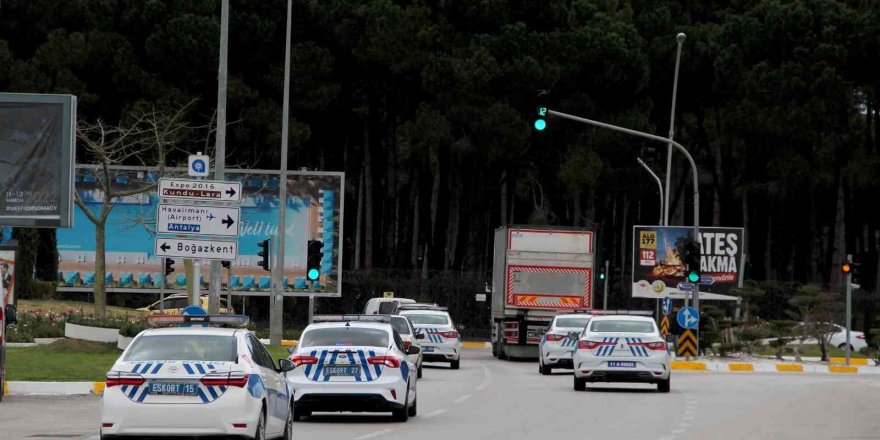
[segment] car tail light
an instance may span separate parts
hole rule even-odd
[[[293,355],[289,358],[297,367],[303,365],[312,365],[318,363],[318,358],[313,356],[305,355]]]
[[[102,423],[102,428],[112,428],[114,424],[112,423]]]
[[[578,343],[578,349],[588,349],[590,350],[598,348],[602,346],[611,345],[615,345],[615,342],[592,341],[586,340],[580,340]]]
[[[248,375],[241,373],[229,373],[225,374],[221,373],[215,373],[204,376],[199,381],[205,386],[231,386],[243,388],[248,383]]]
[[[555,334],[550,333],[546,334],[547,341],[553,342],[557,342],[562,340],[567,336],[556,334]]]
[[[397,399],[397,395],[396,390],[392,389],[391,390],[392,399],[395,400]]]
[[[138,374],[128,373],[108,373],[105,385],[106,387],[121,386],[139,386],[145,384],[145,378],[144,378]]]
[[[233,423],[233,428],[240,429],[245,429],[247,428],[247,424],[245,423]]]
[[[666,342],[660,341],[656,342],[647,342],[640,344],[644,347],[650,350],[660,351],[661,350],[666,350],[667,346]]]
[[[854,336],[858,339],[865,339],[865,335],[863,334],[858,335]]]
[[[367,362],[372,365],[383,365],[392,368],[399,368],[401,363],[400,359],[394,356],[374,356],[367,359]]]

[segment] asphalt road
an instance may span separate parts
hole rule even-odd
[[[880,419],[876,416],[880,401],[880,376],[838,376],[814,374],[673,372],[672,393],[659,395],[653,386],[595,384],[585,392],[572,391],[572,374],[559,373],[549,377],[538,375],[536,363],[499,361],[492,358],[488,350],[466,350],[461,370],[455,371],[442,367],[427,369],[419,385],[418,416],[405,423],[395,423],[386,415],[322,414],[295,424],[295,436],[302,439],[319,438],[323,440],[470,439],[533,439],[582,433],[584,438],[653,439],[880,439]],[[99,398],[92,397],[60,398],[7,396],[0,405],[0,439],[45,438],[95,439]]]

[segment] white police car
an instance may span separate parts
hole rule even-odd
[[[420,341],[424,362],[449,362],[452,369],[460,369],[461,342],[452,320],[445,308],[434,306],[428,308],[407,306],[402,306],[399,310],[399,314],[408,318],[412,323],[417,335],[424,335]]]
[[[257,439],[274,438],[292,439],[292,418],[290,393],[283,374],[294,367],[288,359],[280,359],[277,366],[264,346],[245,328],[221,328],[217,325],[246,326],[247,316],[221,315],[203,316],[153,315],[148,318],[152,326],[173,326],[145,330],[136,336],[107,374],[100,412],[101,439],[130,436],[238,436]]]
[[[577,349],[573,354],[574,372],[574,389],[578,391],[584,390],[587,382],[631,382],[656,383],[660,392],[670,392],[670,356],[666,344],[649,312],[610,311],[607,315],[593,316],[578,341]]]
[[[546,375],[551,374],[553,368],[573,368],[572,359],[572,354],[577,346],[578,340],[592,315],[581,313],[577,314],[563,314],[555,316],[539,345],[539,373]]]
[[[405,351],[403,340],[390,323],[390,317],[379,315],[319,315],[314,317],[314,323],[306,327],[297,346],[291,350],[290,359],[297,367],[286,376],[293,393],[293,420],[298,421],[317,412],[392,412],[395,421],[404,421],[417,414],[417,366],[407,358],[407,354],[418,354],[420,350],[416,345]]]
[[[421,350],[421,341],[425,338],[425,334],[417,334],[411,322],[407,317],[398,315],[389,315],[390,321],[393,327],[397,330],[404,342],[404,349],[408,350],[410,346],[418,346],[420,349],[419,353],[408,355],[409,360],[416,365],[418,378],[422,378],[423,372],[422,368],[423,360],[423,354]]]

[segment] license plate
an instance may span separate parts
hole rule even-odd
[[[148,390],[148,394],[159,395],[176,395],[195,396],[198,392],[198,388],[197,384],[189,383],[150,383]]]
[[[633,368],[636,366],[636,362],[620,361],[609,361],[608,363],[608,367],[627,368]]]
[[[356,376],[360,375],[360,366],[325,366],[324,369],[324,375],[329,376]]]
[[[422,346],[423,350],[421,351],[428,353],[428,352],[432,352],[434,351],[434,347],[430,346]]]

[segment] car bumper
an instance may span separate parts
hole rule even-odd
[[[637,382],[654,383],[668,379],[670,375],[669,361],[662,359],[623,359],[623,361],[635,362],[635,367],[612,367],[608,366],[608,361],[621,361],[617,359],[611,359],[603,358],[602,360],[574,358],[575,367],[574,374],[576,378],[594,382]]]
[[[204,404],[198,403],[175,404],[137,403],[127,398],[118,388],[107,388],[102,398],[100,417],[102,434],[114,436],[229,436],[254,435],[263,403],[258,399],[252,397],[245,389],[231,388],[215,401]],[[236,428],[232,424],[246,424],[244,428]]]
[[[460,342],[444,344],[430,344],[422,343],[422,353],[424,362],[448,362],[458,360],[460,359],[461,347]],[[427,348],[432,351],[426,351],[425,348]]]
[[[547,366],[563,368],[573,368],[573,360],[572,360],[574,349],[568,349],[543,347],[541,350],[542,361],[543,365]]]
[[[404,407],[406,401],[407,391],[407,383],[401,376],[393,377],[388,373],[379,378],[369,382],[317,382],[301,377],[288,377],[288,381],[293,391],[293,400],[295,408],[313,411],[329,411],[382,412]]]

